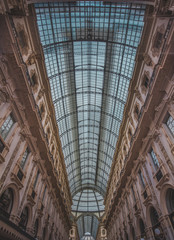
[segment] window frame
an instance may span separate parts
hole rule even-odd
[[[1,138],[5,141],[7,138],[13,127],[15,123],[16,122],[12,113],[10,113],[6,118],[2,125],[1,124],[0,130],[0,134]],[[8,130],[6,132],[7,126],[8,126],[10,121],[12,121],[12,123]],[[9,117],[9,121],[8,119]],[[2,129],[3,128],[5,129]]]
[[[160,167],[160,163],[157,157],[155,152],[151,146],[151,148],[149,152],[150,158],[152,163],[155,170],[158,171]],[[152,154],[153,152],[154,156]],[[155,155],[155,159],[154,157]]]
[[[165,122],[165,127],[166,125],[167,129],[172,137],[173,138],[174,138],[174,134],[171,129],[168,123],[167,123],[170,117],[171,119],[172,117],[172,122],[174,122],[174,116],[173,118],[172,114],[168,113],[164,122]]]
[[[23,172],[24,170],[26,165],[26,163],[28,159],[30,154],[30,150],[29,150],[28,145],[23,153],[22,159],[20,161],[19,165]],[[27,151],[27,154],[25,158],[24,162],[23,162],[24,156]],[[22,164],[23,163],[23,164]]]
[[[33,185],[33,189],[35,189],[37,184],[40,173],[40,171],[38,169],[37,172],[35,176],[35,179]]]

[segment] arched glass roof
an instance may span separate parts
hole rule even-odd
[[[92,215],[83,215],[78,218],[77,223],[79,234],[80,240],[81,238],[83,239],[87,239],[84,237],[86,233],[86,236],[90,236],[89,235],[95,239],[97,234],[97,230],[98,228],[99,222],[96,216],[91,214]]]
[[[72,210],[74,213],[83,212],[91,212],[89,213],[95,212],[97,213],[102,212],[104,211],[104,207],[103,202],[104,200],[102,195],[94,190],[88,189],[84,189],[76,194],[73,198],[73,203]]]
[[[116,144],[123,115],[124,108],[127,98],[130,81],[132,77],[134,67],[137,48],[139,44],[143,27],[143,22],[145,10],[145,5],[126,3],[114,3],[99,1],[75,1],[73,2],[65,2],[43,3],[35,4],[38,27],[45,58],[45,63],[50,84],[53,103],[65,160],[69,181],[70,188],[73,198],[73,202],[72,211],[78,211],[87,212],[102,201],[100,200],[105,194],[109,175]],[[88,193],[86,202],[83,201],[87,188],[91,189]],[[90,203],[91,207],[87,207]],[[105,207],[101,206],[101,210]]]

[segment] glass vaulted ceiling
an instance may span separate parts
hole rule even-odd
[[[77,217],[81,212],[92,213],[99,213],[98,217],[104,209],[103,200],[106,190],[111,165],[118,137],[124,109],[128,93],[129,84],[132,77],[134,67],[137,48],[139,44],[143,27],[143,21],[145,10],[145,5],[126,3],[113,3],[98,1],[78,1],[74,2],[60,2],[35,4],[36,13],[39,32],[45,58],[46,67],[51,89],[52,98],[66,165],[73,202],[72,210]],[[78,221],[78,227],[87,219],[88,215],[81,217]],[[89,216],[91,224],[97,220]],[[84,231],[79,230],[82,236]]]

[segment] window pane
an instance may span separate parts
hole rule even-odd
[[[22,169],[24,168],[27,158],[29,154],[29,151],[27,147],[26,151],[25,151],[22,159],[20,165]]]
[[[159,162],[157,158],[155,152],[154,154],[153,148],[150,153],[152,159],[155,169],[158,169],[159,167]]]
[[[169,115],[169,117],[166,123],[168,128],[173,136],[174,138],[174,120],[171,115],[170,117]]]
[[[12,127],[14,123],[14,120],[11,114],[7,117],[7,118],[3,124],[0,129],[0,134],[4,140],[5,140]]]

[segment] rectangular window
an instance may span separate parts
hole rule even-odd
[[[140,169],[138,173],[139,175],[140,181],[143,188],[145,188],[145,183],[144,178]]]
[[[34,183],[33,188],[34,186],[34,190],[35,189],[38,179],[40,173],[38,169],[37,173]]]
[[[1,137],[5,140],[7,136],[15,122],[11,114],[10,114],[4,122],[0,129],[0,133]]]
[[[26,148],[26,149],[22,158],[22,159],[20,163],[20,166],[23,170],[25,165],[25,164],[29,154],[30,153],[28,148]]]
[[[167,120],[166,123],[166,124],[172,135],[174,138],[174,120],[172,116],[170,115]]]
[[[153,148],[150,153],[151,158],[153,162],[153,164],[156,170],[159,168],[159,162],[154,151],[153,152]]]

